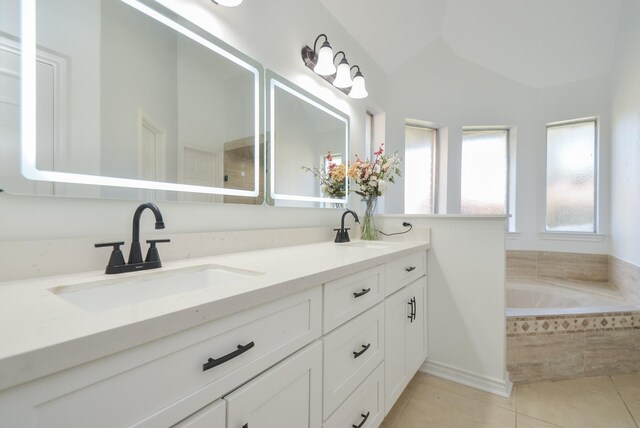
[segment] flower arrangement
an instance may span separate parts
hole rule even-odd
[[[347,175],[354,180],[359,189],[353,191],[364,198],[368,198],[381,196],[387,189],[390,183],[395,183],[395,176],[400,176],[401,172],[399,167],[400,159],[397,153],[390,156],[384,154],[384,144],[381,144],[378,150],[374,152],[375,157],[373,161],[367,160],[363,161],[356,154],[356,160],[348,169]]]
[[[368,240],[377,240],[378,236],[373,217],[378,197],[382,195],[387,189],[390,183],[395,183],[395,176],[400,176],[401,172],[399,167],[400,159],[397,152],[390,156],[384,154],[384,142],[374,153],[375,157],[373,161],[367,160],[364,161],[356,156],[356,161],[348,168],[347,175],[354,180],[357,187],[354,192],[362,197],[366,205],[365,213],[361,225],[361,239]]]
[[[334,163],[330,150],[327,154],[326,159],[328,162],[326,169],[317,167],[311,168],[304,166],[302,168],[305,172],[310,172],[320,181],[322,193],[333,198],[343,198],[346,194],[346,176],[347,172],[346,165],[342,164],[338,164]]]

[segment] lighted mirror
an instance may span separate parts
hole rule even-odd
[[[0,21],[0,52],[2,64],[0,187],[14,193],[250,203],[262,203],[263,162],[261,97],[263,85],[263,73],[260,65],[169,10],[150,0],[1,0],[4,15]]]
[[[276,206],[296,206],[342,208],[348,201],[348,181],[345,174],[349,153],[349,119],[347,115],[272,72],[267,71],[268,105],[268,119],[267,124],[269,147],[269,203]],[[321,180],[320,175],[331,181],[331,186]]]

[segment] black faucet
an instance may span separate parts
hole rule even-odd
[[[164,229],[165,227],[161,212],[155,204],[151,203],[143,203],[136,210],[133,217],[133,225],[131,249],[129,255],[128,264],[134,264],[143,262],[139,239],[140,233],[140,218],[145,209],[149,209],[153,212],[156,221],[155,225],[155,229]]]
[[[120,273],[158,268],[162,266],[156,244],[159,243],[171,242],[167,239],[147,240],[146,242],[150,244],[145,260],[143,262],[140,244],[140,219],[142,214],[145,209],[150,209],[154,214],[156,220],[155,229],[164,229],[165,225],[159,208],[154,203],[143,203],[136,210],[133,217],[133,227],[132,240],[128,263],[125,263],[120,247],[125,242],[115,242],[95,244],[95,247],[105,247],[112,246],[113,250],[108,264],[105,273],[110,274]]]
[[[354,216],[356,224],[360,222],[357,214],[353,211],[348,209],[343,213],[341,220],[341,229],[334,229],[334,231],[337,231],[335,242],[338,243],[350,242],[350,240],[348,232],[349,228],[345,228],[345,219],[346,215],[350,213]]]

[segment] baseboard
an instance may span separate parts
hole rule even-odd
[[[421,366],[420,371],[477,389],[507,398],[511,396],[513,384],[508,379],[505,372],[505,380],[500,380],[483,376],[433,361],[428,360]]]

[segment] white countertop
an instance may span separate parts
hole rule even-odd
[[[0,283],[0,390],[13,386],[169,335],[192,327],[320,284],[388,261],[412,252],[429,249],[429,242],[398,242],[384,241],[385,246],[373,249],[330,242],[244,252],[164,263],[164,268],[141,272],[107,276],[101,271],[28,280]],[[208,264],[259,272],[231,286],[214,286],[105,310],[86,310],[62,299],[50,290],[57,287],[118,278],[131,278]]]

